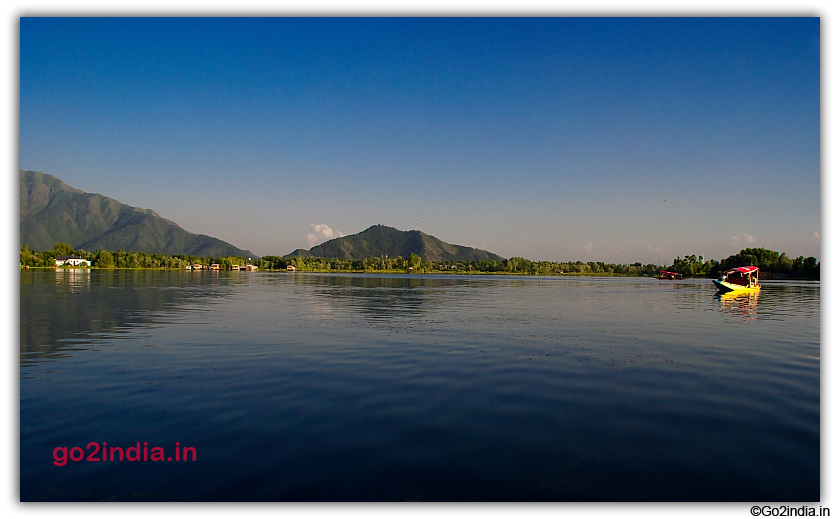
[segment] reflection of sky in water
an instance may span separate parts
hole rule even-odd
[[[397,500],[409,494],[428,500],[623,500],[814,499],[819,480],[819,283],[775,283],[744,299],[720,299],[709,280],[660,281],[630,278],[544,278],[473,276],[373,276],[251,273],[91,272],[83,283],[49,272],[21,273],[21,455],[23,499],[80,499],[83,481],[96,481],[124,501],[139,491],[146,499]],[[204,464],[177,467],[77,466],[57,473],[43,463],[43,449],[98,440],[130,444],[141,438],[158,442],[190,440],[204,455]]]

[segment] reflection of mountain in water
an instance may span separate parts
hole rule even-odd
[[[339,309],[343,312],[358,313],[366,318],[374,320],[418,316],[441,304],[445,298],[452,296],[442,289],[453,289],[463,282],[455,279],[430,279],[413,276],[306,276],[295,276],[295,285],[305,285],[316,289],[307,293],[313,294],[313,304],[323,312],[327,307],[331,313]]]
[[[44,359],[82,348],[88,349],[91,342],[163,319],[167,312],[188,303],[212,304],[212,300],[224,294],[218,290],[218,284],[198,283],[196,277],[180,271],[131,271],[121,270],[107,271],[80,269],[56,269],[56,271],[20,271],[20,348],[22,364],[38,359]]]
[[[306,274],[295,277],[294,284],[303,286],[296,299],[305,305],[305,316],[314,319],[335,321],[334,325],[351,328],[365,328],[414,336],[448,334],[458,330],[462,333],[473,333],[483,337],[489,328],[499,332],[519,325],[523,322],[536,322],[540,320],[529,308],[514,304],[499,312],[500,301],[507,301],[521,293],[522,289],[531,290],[545,282],[534,278],[467,276],[452,276],[392,275],[387,276]]]
[[[307,290],[309,310],[314,310],[322,315],[340,313],[346,317],[358,316],[368,322],[414,320],[446,308],[457,309],[459,305],[466,304],[473,306],[481,304],[480,297],[489,293],[478,289],[495,288],[512,283],[519,283],[525,280],[482,279],[478,277],[466,278],[435,276],[426,277],[414,275],[362,276],[354,275],[296,275],[294,281],[295,285],[304,285],[315,290]]]

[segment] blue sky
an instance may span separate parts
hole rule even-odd
[[[419,218],[420,229],[448,242],[488,249],[503,256],[556,261],[665,262],[690,253],[720,259],[750,245],[820,258],[820,18],[598,18],[333,18],[203,18],[195,19],[21,18],[20,23],[20,167],[54,174],[72,186],[156,211],[190,231],[212,235],[259,254],[285,254],[335,235],[356,233],[378,222],[409,231]]]

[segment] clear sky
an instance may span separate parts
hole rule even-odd
[[[445,241],[534,260],[669,263],[674,257],[694,253],[718,260],[749,246],[820,258],[820,18],[196,18],[25,18],[20,19],[20,167],[55,175],[72,186],[155,211],[192,232],[212,235],[260,255],[283,254],[380,223],[404,230],[420,229]]]

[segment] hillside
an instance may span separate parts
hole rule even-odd
[[[428,261],[502,260],[502,257],[487,251],[470,247],[450,244],[420,231],[403,231],[382,225],[375,225],[357,234],[333,239],[308,250],[299,249],[285,256],[286,258],[299,257],[339,258],[344,259],[360,259],[385,256],[406,258],[413,253]]]
[[[186,231],[175,223],[162,217],[152,210],[133,207],[103,195],[89,193],[73,188],[54,176],[34,171],[25,171],[20,169],[20,245],[27,244],[34,250],[51,250],[57,242],[68,243],[76,249],[92,250],[118,250],[203,256],[233,256],[256,257],[252,252],[238,248],[219,239]]]

